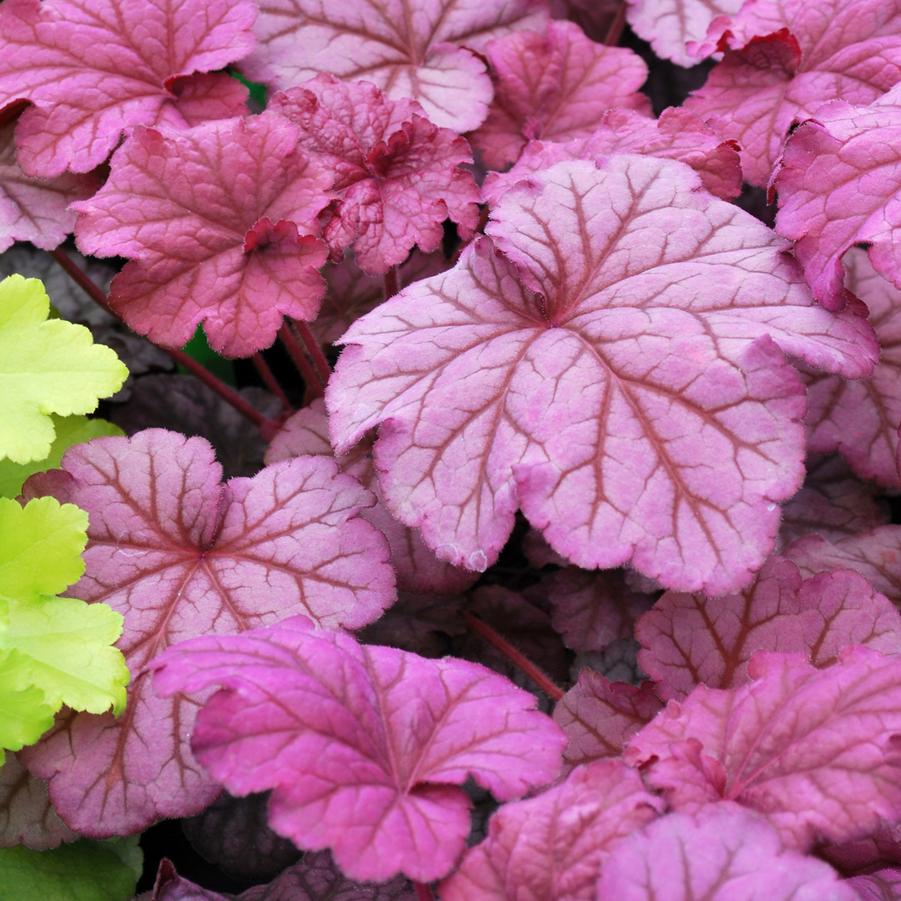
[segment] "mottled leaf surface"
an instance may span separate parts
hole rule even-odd
[[[22,765],[15,754],[7,754],[0,772],[0,847],[12,847],[20,845],[33,850],[46,850],[76,839],[77,835],[65,825],[52,807],[45,782],[31,775]]]

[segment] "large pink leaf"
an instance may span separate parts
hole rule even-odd
[[[457,872],[439,886],[441,901],[504,901],[516,898],[531,901],[595,901],[597,879],[603,861],[617,841],[654,818],[661,808],[660,800],[646,791],[638,774],[618,760],[596,762],[574,771],[566,781],[534,798],[502,807],[490,820],[488,838],[468,852]]]
[[[618,153],[636,153],[678,160],[694,168],[700,175],[705,188],[722,199],[734,199],[741,191],[742,177],[737,143],[721,139],[716,122],[705,122],[681,108],[667,108],[657,121],[627,109],[609,109],[594,124],[594,129],[589,136],[560,143],[535,141],[527,145],[515,165],[508,172],[488,174],[483,185],[482,194],[485,201],[494,205],[509,187],[559,162],[575,159],[601,160],[606,156]]]
[[[248,633],[193,639],[167,651],[154,663],[156,689],[165,694],[224,686],[199,713],[191,748],[210,773],[236,795],[273,788],[270,804],[270,825],[304,849],[331,848],[342,872],[355,879],[384,880],[400,872],[422,882],[446,875],[463,849],[469,829],[469,799],[459,786],[470,777],[501,800],[513,799],[557,776],[564,736],[548,717],[536,711],[537,699],[481,666],[452,658],[432,660],[392,648],[360,645],[346,633],[319,629],[302,616]]]
[[[448,217],[457,224],[464,239],[468,239],[477,223],[479,191],[471,172],[463,167],[473,162],[468,143],[453,131],[432,125],[419,104],[411,100],[389,101],[378,87],[365,82],[345,83],[330,75],[321,75],[299,87],[277,94],[269,106],[295,123],[300,131],[300,148],[318,158],[336,177],[334,188],[338,197],[327,216],[323,234],[336,256],[352,245],[358,265],[367,273],[380,274],[404,261],[415,245],[428,254],[439,249],[443,236],[442,224]]]
[[[17,162],[13,140],[14,125],[10,124],[0,127],[0,253],[5,252],[15,241],[29,241],[36,246],[48,250],[53,249],[65,240],[74,227],[76,214],[67,210],[69,203],[89,197],[101,184],[94,176],[65,174],[51,179],[34,178],[25,174]]]
[[[674,813],[653,822],[643,830],[627,837],[613,849],[602,869],[597,898],[621,901],[645,901],[654,897],[671,901],[737,901],[741,899],[766,899],[773,901],[855,901],[859,898],[852,887],[839,881],[837,873],[823,861],[797,853],[786,844],[764,818],[729,802],[704,806],[694,814]]]
[[[316,317],[325,283],[317,271],[326,260],[326,246],[314,236],[316,217],[332,196],[326,190],[332,179],[322,164],[311,160],[298,149],[299,129],[280,116],[268,112],[258,116],[198,126],[186,132],[167,134],[140,128],[113,157],[110,177],[98,195],[73,207],[80,213],[75,232],[82,251],[100,256],[122,255],[132,260],[112,282],[110,303],[134,330],[165,346],[183,346],[202,321],[212,347],[227,356],[246,356],[272,343],[285,315],[306,321]]]
[[[815,297],[826,305],[835,308],[847,299],[842,257],[855,243],[869,246],[869,258],[877,272],[901,289],[901,143],[901,86],[868,107],[854,107],[838,101],[821,109],[816,120],[804,122],[791,134],[772,180],[779,194],[779,211],[776,218],[777,232],[796,241],[794,253],[802,264]],[[901,34],[896,55],[901,59]],[[901,32],[901,12],[897,28]]]
[[[15,754],[7,752],[0,773],[0,848],[14,847],[20,845],[33,850],[46,850],[54,848],[63,842],[73,841],[78,837],[61,820],[50,802],[46,783],[30,774],[23,766]]]
[[[649,112],[649,99],[637,92],[648,76],[647,66],[636,53],[624,48],[610,47],[589,40],[577,25],[567,22],[550,22],[544,32],[519,31],[489,43],[486,50],[495,86],[495,94],[486,121],[469,137],[487,165],[498,170],[516,161],[527,142],[534,139],[561,141],[590,135],[604,111],[613,106]]]
[[[475,128],[484,120],[493,90],[483,62],[471,50],[481,50],[487,42],[514,29],[541,25],[547,19],[545,0],[350,0],[346,4],[325,0],[263,0],[255,28],[259,47],[242,65],[252,78],[283,88],[294,87],[320,72],[331,73],[349,81],[363,78],[378,85],[393,99],[412,98],[420,103],[433,123],[462,132]]]
[[[655,680],[662,697],[682,698],[700,683],[712,688],[730,688],[746,682],[751,655],[758,650],[803,653],[816,667],[834,663],[842,649],[851,645],[865,645],[884,653],[901,654],[901,614],[885,596],[876,592],[862,576],[847,570],[823,574],[804,580],[795,564],[778,557],[767,562],[754,581],[743,593],[712,599],[697,595],[666,592],[639,621],[635,632],[643,648],[638,657],[642,669]]]
[[[772,232],[748,214],[701,191],[699,178],[681,163],[617,155],[599,167],[587,162],[562,163],[502,197],[487,228],[492,237],[472,243],[450,272],[417,283],[356,322],[343,337],[346,344],[327,392],[333,443],[343,453],[381,422],[374,458],[386,504],[401,521],[418,528],[440,558],[479,571],[497,559],[519,506],[556,550],[583,568],[612,567],[626,562],[669,587],[723,593],[745,583],[772,546],[780,514],[776,502],[793,494],[802,482],[802,386],[782,353],[855,377],[869,373],[876,350],[868,324],[850,310],[837,317],[814,305],[799,273]]]
[[[354,514],[372,501],[371,495],[349,476],[339,474],[333,461],[307,457],[269,466],[252,479],[236,478],[222,484],[220,468],[207,441],[151,429],[129,438],[98,439],[67,452],[63,471],[33,478],[27,487],[52,493],[89,511],[90,521],[85,573],[72,594],[109,604],[126,618],[120,643],[132,675],[126,713],[120,718],[77,715],[63,722],[58,731],[29,752],[27,767],[50,781],[50,795],[60,813],[73,828],[90,835],[129,834],[159,818],[197,814],[219,791],[193,758],[187,744],[199,699],[161,699],[152,692],[145,668],[149,660],[171,644],[198,635],[238,631],[303,611],[328,626],[358,627],[377,618],[393,597],[393,577],[383,536]]]
[[[897,735],[901,727],[901,659],[857,647],[832,666],[818,670],[800,655],[761,653],[753,658],[747,670],[751,681],[734,689],[713,689],[699,685],[682,703],[672,703],[632,739],[624,755],[628,762],[644,765],[647,784],[663,791],[672,807],[690,812],[713,800],[732,800],[766,814],[788,846],[805,849],[819,840],[841,842],[865,836],[884,821],[901,819],[901,785],[897,777],[901,756]]]
[[[826,102],[839,99],[861,106],[872,102],[901,79],[901,11],[896,3],[879,0],[765,0],[746,4],[736,16],[716,22],[720,34],[726,28],[719,45],[721,49],[731,48],[710,74],[705,85],[684,103],[687,109],[704,116],[721,115],[732,125],[728,136],[738,140],[742,148],[742,161],[746,179],[756,185],[766,185],[793,121],[813,116]]]
[[[126,130],[136,125],[186,126],[203,119],[240,115],[244,111],[246,90],[226,75],[186,76],[220,69],[244,56],[253,47],[252,25],[257,11],[252,0],[143,0],[7,0],[0,7],[0,110],[26,100],[32,105],[19,119],[15,133],[20,165],[31,174],[55,177],[67,169],[86,173],[104,161]]]

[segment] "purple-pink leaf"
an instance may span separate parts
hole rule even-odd
[[[51,804],[45,782],[33,776],[24,768],[16,755],[7,751],[0,773],[0,849],[21,845],[32,850],[49,850],[64,842],[74,841],[77,837],[61,820]]]
[[[620,755],[627,740],[658,713],[662,705],[656,695],[650,682],[643,682],[638,686],[611,681],[590,669],[582,668],[576,683],[555,706],[553,718],[566,734],[567,744],[564,754],[564,765],[571,767],[605,757],[616,757]]]
[[[840,843],[867,835],[883,822],[901,819],[901,788],[897,776],[901,753],[897,738],[901,725],[901,657],[885,656],[867,648],[855,648],[830,667],[818,670],[798,654],[759,653],[748,666],[749,682],[733,689],[695,688],[683,702],[672,702],[631,740],[624,754],[627,762],[644,766],[647,784],[663,791],[673,809],[691,812],[712,801],[730,799],[767,815],[787,846],[805,850],[821,839]]]
[[[547,18],[545,0],[350,0],[345,4],[321,0],[268,0],[262,6],[255,28],[259,47],[241,66],[252,78],[283,89],[296,86],[320,72],[331,73],[349,81],[361,79],[375,83],[393,99],[410,98],[418,100],[433,123],[462,132],[475,128],[484,120],[493,90],[483,62],[472,50],[480,50],[491,40],[517,28],[540,26]]]
[[[336,174],[333,189],[338,197],[325,215],[323,234],[338,259],[346,248],[353,247],[358,266],[369,274],[381,274],[404,261],[415,245],[427,254],[439,249],[443,235],[442,223],[448,218],[456,223],[464,240],[469,238],[478,220],[479,190],[466,164],[472,164],[472,154],[465,140],[449,129],[437,127],[427,119],[421,106],[413,100],[390,100],[374,85],[364,82],[345,83],[330,75],[321,75],[296,88],[277,94],[269,106],[298,126],[300,147]]]
[[[75,228],[80,249],[99,256],[121,255],[132,260],[113,281],[109,302],[134,330],[163,345],[180,347],[188,341],[202,321],[211,346],[226,356],[247,356],[272,344],[285,315],[308,321],[316,316],[326,283],[317,271],[326,260],[326,246],[315,236],[317,215],[333,196],[327,191],[332,175],[298,149],[299,129],[280,116],[267,112],[259,116],[197,126],[187,132],[166,134],[150,129],[138,129],[114,156],[109,180],[95,197],[73,206],[80,214]]]
[[[617,760],[595,762],[574,771],[564,782],[531,799],[502,807],[490,820],[488,838],[468,852],[457,872],[439,886],[441,901],[505,901],[510,898],[532,901],[595,901],[597,880],[602,864],[617,841],[652,820],[662,808],[660,800],[645,790],[638,773]]]
[[[72,449],[64,456],[63,470],[32,478],[25,489],[52,493],[88,511],[90,518],[85,574],[72,593],[88,601],[103,601],[124,615],[125,625],[119,644],[132,674],[126,714],[120,718],[77,715],[63,722],[55,733],[28,752],[28,769],[49,780],[53,803],[69,825],[88,835],[126,834],[142,829],[158,818],[193,815],[213,800],[219,790],[192,757],[187,742],[199,700],[195,698],[162,699],[152,692],[145,668],[149,660],[171,644],[199,635],[233,632],[303,612],[328,626],[356,628],[374,620],[394,598],[393,577],[383,536],[354,514],[373,500],[370,494],[329,460],[308,457],[269,466],[253,478],[235,478],[224,484],[211,447],[205,440],[151,429],[129,438],[99,439]]]
[[[855,876],[845,884],[857,894],[850,896],[859,901],[890,901],[901,897],[901,868],[886,868],[864,875]]]
[[[737,901],[741,899],[766,899],[773,901],[858,901],[854,889],[839,880],[837,873],[821,860],[800,854],[787,845],[766,819],[734,804],[720,802],[702,807],[694,814],[674,813],[653,822],[642,830],[627,837],[614,848],[602,868],[597,898],[621,901],[643,901],[654,898],[670,901]]]
[[[626,562],[668,587],[724,593],[745,584],[772,547],[779,518],[777,502],[795,493],[802,479],[804,401],[800,381],[784,354],[854,377],[870,373],[876,347],[869,325],[851,310],[836,316],[816,306],[780,239],[750,215],[701,191],[698,176],[674,161],[625,155],[611,158],[600,167],[586,162],[562,163],[502,197],[487,228],[491,238],[470,244],[453,270],[411,286],[352,325],[326,397],[334,446],[343,454],[380,423],[374,458],[385,503],[402,522],[418,528],[439,557],[472,570],[483,570],[497,558],[520,507],[554,549],[582,568],[613,567]]]
[[[105,160],[124,132],[137,125],[186,126],[201,120],[242,114],[247,90],[225,75],[192,76],[223,68],[248,53],[254,44],[251,29],[257,5],[249,0],[149,0],[140,4],[123,0],[7,0],[0,8],[0,110],[24,101],[32,105],[20,116],[15,132],[20,164],[30,174],[52,177],[65,171],[88,172]]]
[[[827,307],[837,308],[848,300],[842,256],[855,244],[865,244],[874,269],[901,290],[901,123],[901,85],[868,107],[855,107],[840,101],[821,108],[815,120],[804,122],[790,135],[771,182],[778,192],[779,210],[775,221],[778,233],[795,241],[794,253],[802,264],[814,296]],[[901,60],[901,15],[899,11],[897,57]],[[901,81],[901,62],[895,79]]]
[[[794,563],[778,557],[769,559],[752,584],[741,593],[715,599],[667,591],[637,623],[636,635],[643,648],[638,657],[640,666],[655,682],[662,697],[683,698],[700,683],[712,688],[732,688],[747,681],[749,660],[757,650],[802,653],[819,668],[834,663],[842,649],[852,645],[865,645],[883,653],[901,654],[901,615],[891,602],[857,573],[846,570],[823,574],[804,580]]]
[[[713,50],[720,34],[719,48],[727,51],[723,60],[712,70],[704,86],[685,102],[686,108],[704,117],[712,114],[724,117],[732,128],[727,134],[741,143],[743,170],[749,183],[766,186],[793,121],[813,116],[828,101],[841,99],[853,104],[868,105],[901,80],[901,11],[896,3],[875,0],[763,0],[745,4],[737,16],[715,20],[711,39],[702,52]]]
[[[639,56],[630,50],[593,42],[572,22],[550,22],[544,32],[519,31],[488,43],[486,52],[495,86],[495,95],[486,120],[469,138],[487,166],[498,170],[516,161],[527,142],[534,139],[561,141],[590,135],[604,111],[614,106],[649,112],[649,100],[637,91],[647,78],[648,68]]]
[[[483,200],[494,205],[509,187],[559,162],[576,159],[602,160],[606,156],[618,153],[634,153],[678,160],[687,164],[698,172],[706,189],[724,199],[734,199],[741,191],[742,177],[737,143],[723,140],[716,122],[705,122],[680,108],[667,108],[656,121],[626,108],[608,110],[592,124],[594,129],[590,135],[561,143],[534,141],[527,145],[515,165],[508,172],[488,174],[482,188]]]
[[[427,882],[448,873],[462,851],[469,831],[469,799],[460,786],[470,777],[500,800],[511,800],[555,778],[565,737],[549,718],[535,710],[536,699],[480,665],[451,658],[432,660],[392,648],[360,645],[346,633],[319,629],[300,616],[246,634],[195,638],[165,652],[154,662],[156,689],[166,695],[222,686],[199,714],[191,745],[197,759],[235,795],[271,789],[270,824],[305,850],[331,849],[342,872],[357,880],[385,880],[399,873]]]

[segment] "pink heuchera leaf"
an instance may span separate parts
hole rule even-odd
[[[591,134],[604,111],[613,106],[650,112],[649,100],[637,91],[647,78],[648,70],[643,60],[629,49],[607,46],[589,40],[577,25],[567,22],[549,22],[544,32],[518,31],[489,43],[485,49],[495,86],[495,95],[486,120],[469,138],[488,167],[500,169],[516,161],[527,141],[535,139],[562,141]]]
[[[501,800],[517,798],[557,776],[564,736],[548,717],[536,711],[537,699],[481,666],[452,658],[432,660],[392,648],[360,645],[346,633],[319,629],[303,616],[235,636],[206,636],[169,649],[154,662],[156,689],[166,695],[223,686],[200,712],[191,745],[198,760],[235,795],[271,789],[270,825],[305,850],[331,848],[340,869],[354,880],[384,880],[399,873],[426,882],[446,874],[463,850],[469,829],[469,799],[459,786],[470,777]]]
[[[443,901],[502,901],[513,898],[535,901],[594,901],[599,871],[612,846],[621,838],[653,819],[661,809],[661,800],[646,791],[638,773],[617,760],[595,762],[576,770],[562,783],[529,800],[506,805],[490,818],[488,838],[468,851],[459,869],[438,888]]]
[[[551,7],[552,15],[556,18],[567,18],[580,26],[591,39],[601,42],[606,40],[611,28],[615,23],[622,4],[622,0],[551,0]]]
[[[342,340],[346,344],[326,395],[334,446],[342,454],[381,423],[374,456],[386,505],[402,522],[417,527],[440,558],[477,571],[492,563],[509,535],[518,506],[557,551],[582,568],[613,567],[626,562],[669,587],[723,593],[744,584],[772,547],[780,513],[775,503],[795,493],[801,481],[803,397],[799,380],[782,352],[852,377],[869,373],[875,354],[873,337],[865,320],[849,311],[836,317],[813,303],[799,273],[773,232],[744,212],[701,191],[698,177],[681,164],[653,158],[617,155],[600,167],[584,162],[562,163],[503,197],[492,213],[488,238],[470,245],[450,272],[417,283],[354,323]]]
[[[621,901],[645,901],[650,898],[683,901],[702,898],[712,901],[734,901],[738,899],[765,898],[773,901],[858,901],[852,885],[840,881],[836,872],[825,862],[793,851],[765,819],[731,803],[723,802],[702,807],[694,814],[674,813],[657,820],[626,838],[613,849],[602,867],[597,898]]]
[[[251,31],[257,8],[251,0],[151,0],[138,4],[120,0],[6,0],[0,9],[0,110],[25,100],[33,105],[20,116],[16,129],[19,162],[28,174],[53,177],[67,170],[87,173],[105,160],[124,132],[136,125],[189,125],[202,118],[241,115],[247,91],[224,74],[195,79],[185,77],[219,69],[249,53],[254,43]]]
[[[366,0],[339,4],[325,0],[266,0],[256,21],[257,49],[241,66],[252,78],[282,89],[298,85],[322,71],[351,81],[362,78],[382,88],[391,99],[411,98],[419,101],[432,123],[462,132],[476,128],[484,120],[493,90],[483,62],[475,53],[493,39],[515,29],[539,26],[548,18],[543,0]]]
[[[883,901],[901,896],[901,868],[885,868],[869,874],[857,876],[847,881],[847,886],[855,892],[858,901]]]
[[[840,101],[821,108],[817,120],[804,122],[791,134],[771,182],[778,191],[779,209],[775,222],[778,233],[795,240],[794,253],[803,266],[814,296],[827,307],[836,308],[848,300],[842,256],[856,243],[867,244],[874,269],[897,287],[901,288],[901,100],[901,86],[867,108],[854,107]],[[899,47],[895,54],[901,59],[901,12],[898,16]],[[901,80],[901,62],[897,78]]]
[[[317,270],[326,262],[326,246],[313,235],[316,217],[332,196],[326,191],[332,179],[322,164],[311,160],[298,149],[299,129],[278,115],[265,113],[258,116],[202,125],[177,135],[139,128],[113,157],[110,177],[97,196],[73,206],[80,214],[75,231],[82,252],[103,256],[121,255],[132,260],[112,282],[110,303],[134,330],[166,346],[183,346],[202,321],[212,347],[226,356],[247,356],[272,343],[285,315],[308,321],[316,316],[325,285]]]
[[[735,17],[715,21],[713,41],[721,33],[720,49],[731,48],[711,72],[704,86],[685,102],[685,108],[702,116],[720,115],[732,124],[729,135],[740,142],[745,179],[756,185],[766,185],[793,121],[813,116],[828,101],[841,99],[853,104],[868,105],[901,80],[901,13],[895,3],[878,0],[764,0],[758,3],[747,3]]]
[[[897,866],[901,865],[901,823],[884,823],[865,837],[852,842],[821,846],[817,852],[839,870],[847,875],[853,875],[860,872],[868,872],[885,865]]]
[[[627,17],[629,24],[635,33],[649,42],[657,55],[685,67],[694,66],[699,60],[685,45],[705,38],[709,27],[716,18],[736,13],[742,7],[742,0],[627,0]]]
[[[576,683],[555,706],[553,718],[567,735],[567,745],[564,754],[564,765],[571,767],[604,757],[615,757],[620,755],[627,740],[658,713],[662,705],[649,682],[643,682],[638,686],[610,681],[587,667],[581,670]]]
[[[356,479],[374,494],[377,503],[361,511],[361,517],[381,531],[388,541],[399,587],[405,591],[454,593],[468,588],[476,579],[473,574],[439,559],[425,544],[418,530],[406,526],[391,515],[382,500],[369,444],[363,444],[349,454],[337,459],[340,469]],[[335,459],[328,435],[328,419],[323,400],[319,399],[288,418],[267,449],[265,461],[271,463],[309,455]]]
[[[373,499],[353,478],[339,473],[333,461],[308,457],[269,466],[253,478],[236,478],[224,483],[208,441],[149,429],[130,438],[99,439],[70,450],[63,459],[64,471],[33,477],[25,488],[54,494],[87,510],[90,516],[85,573],[72,594],[88,601],[103,601],[123,614],[126,623],[119,643],[132,674],[126,713],[120,718],[78,715],[64,722],[57,732],[28,752],[27,767],[50,781],[50,798],[70,826],[87,835],[129,834],[160,818],[192,815],[214,799],[219,789],[199,768],[186,744],[199,701],[187,698],[161,699],[152,693],[145,669],[149,660],[169,645],[197,635],[239,631],[303,611],[330,627],[356,628],[374,620],[394,598],[393,577],[383,536],[355,514]]]
[[[53,249],[63,242],[74,227],[76,214],[67,209],[70,202],[88,197],[96,191],[101,182],[93,176],[67,174],[51,179],[40,179],[26,175],[17,162],[13,140],[14,125],[0,126],[0,253],[4,252],[17,241],[29,241],[36,246],[46,250]]]
[[[4,763],[0,771],[0,847],[5,848],[21,845],[33,850],[49,850],[64,842],[74,841],[77,837],[59,817],[50,802],[46,783],[30,774],[23,766],[15,754],[7,752]]]
[[[699,174],[706,189],[725,200],[737,197],[741,191],[742,177],[737,144],[720,138],[716,123],[704,122],[681,108],[667,108],[656,121],[630,110],[618,109],[607,110],[595,124],[591,135],[561,143],[538,141],[528,143],[514,166],[505,173],[488,173],[482,188],[483,201],[495,204],[507,189],[559,162],[576,159],[602,160],[606,156],[618,153],[635,153],[679,160],[694,168]]]
[[[338,198],[326,214],[323,234],[336,256],[352,245],[357,263],[366,273],[380,274],[405,260],[415,245],[428,254],[439,249],[443,236],[442,224],[448,217],[457,224],[465,241],[477,225],[479,192],[471,172],[463,167],[473,161],[467,142],[449,129],[437,127],[427,119],[421,106],[413,100],[389,100],[377,87],[366,82],[345,83],[330,75],[321,75],[296,88],[277,94],[269,106],[297,125],[302,149],[322,162],[336,176],[334,188]]]
[[[750,656],[757,651],[801,652],[817,667],[832,665],[843,648],[862,644],[887,654],[901,654],[901,614],[887,598],[877,592],[859,574],[846,570],[823,574],[804,580],[794,563],[776,556],[767,562],[752,584],[740,594],[713,599],[697,595],[666,592],[637,623],[636,635],[642,646],[638,659],[643,670],[655,681],[662,697],[683,698],[700,683],[712,688],[729,688],[747,682]]]
[[[883,821],[901,819],[901,785],[898,781],[899,751],[897,735],[901,726],[901,658],[884,656],[870,649],[856,648],[830,667],[818,670],[798,654],[756,654],[748,668],[750,682],[732,689],[695,688],[682,703],[672,702],[631,740],[624,754],[627,762],[644,766],[646,783],[664,792],[672,808],[691,813],[707,802],[730,799],[767,815],[787,846],[805,850],[820,839],[841,842],[867,835]]]

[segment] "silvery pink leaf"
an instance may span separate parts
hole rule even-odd
[[[15,754],[7,752],[0,773],[0,847],[5,848],[21,845],[32,850],[46,850],[54,848],[63,842],[74,841],[77,837],[58,816],[49,799],[46,783],[30,774],[22,765]]]

